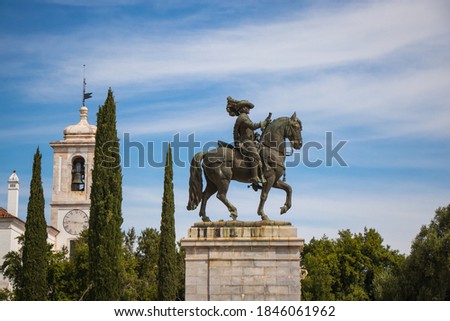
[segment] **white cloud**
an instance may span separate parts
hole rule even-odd
[[[380,59],[384,56],[411,45],[419,46],[425,40],[445,34],[448,26],[445,13],[439,2],[411,2],[398,1],[386,3],[371,3],[362,5],[346,6],[341,9],[317,10],[293,16],[290,20],[249,25],[241,25],[233,29],[189,31],[166,38],[159,38],[147,30],[130,33],[125,26],[114,26],[106,31],[97,26],[99,35],[85,39],[84,35],[93,32],[88,30],[79,31],[68,35],[33,38],[24,40],[18,47],[27,52],[30,47],[41,59],[49,55],[48,48],[52,48],[50,64],[45,63],[45,79],[39,76],[36,85],[31,88],[34,96],[55,94],[64,86],[78,82],[79,68],[83,63],[89,66],[90,82],[100,84],[111,84],[115,86],[126,86],[128,91],[135,92],[161,84],[168,86],[181,82],[189,83],[195,80],[206,79],[216,80],[239,75],[250,79],[251,74],[284,73],[329,67]],[[49,78],[64,82],[49,89]]]
[[[199,107],[191,105],[181,106],[187,102],[180,102],[174,109],[163,112],[159,112],[155,118],[155,113],[151,112],[151,108],[149,108],[147,113],[133,117],[123,121],[120,125],[121,131],[129,133],[133,135],[148,135],[166,133],[170,133],[174,134],[182,132],[187,133],[206,131],[213,131],[217,129],[217,124],[222,122],[224,116],[220,113],[225,111],[225,107],[221,108],[219,113],[216,109],[205,107]]]
[[[448,89],[450,85],[450,67],[442,69],[435,68],[423,70],[383,75],[360,74],[356,73],[334,74],[327,73],[307,81],[291,81],[281,84],[262,84],[249,90],[250,99],[257,106],[251,115],[254,121],[262,120],[269,112],[273,112],[273,118],[291,115],[295,110],[304,123],[304,130],[307,135],[317,137],[327,131],[344,130],[357,127],[361,129],[355,136],[342,137],[355,141],[404,137],[428,138],[450,138],[450,131],[446,120],[450,118],[450,95]],[[158,111],[157,122],[153,112],[139,113],[140,117],[135,116],[122,121],[122,130],[136,135],[163,133],[211,131],[220,129],[217,124],[223,124],[223,130],[227,126],[232,130],[232,120],[225,117],[225,98],[220,106],[214,104],[194,101],[176,103],[166,111]]]
[[[450,82],[450,67],[439,69],[435,68],[416,71],[402,71],[391,74],[377,75],[350,72],[342,74],[325,74],[307,81],[293,81],[287,84],[272,87],[268,90],[256,90],[256,100],[260,105],[269,106],[278,114],[291,112],[295,109],[301,119],[303,114],[310,119],[310,123],[315,124],[311,129],[306,122],[303,126],[310,131],[322,133],[326,130],[333,130],[358,126],[367,126],[375,131],[377,138],[396,137],[410,135],[424,135],[438,137],[450,137],[450,131],[443,120],[450,118],[449,94]],[[375,138],[367,131],[368,138]]]
[[[93,1],[85,0],[40,0],[43,2],[67,6],[71,6],[92,7],[117,6],[135,5],[136,4],[142,2],[142,0],[97,0]]]
[[[196,83],[212,82],[224,87],[234,82],[260,108],[253,113],[258,117],[264,117],[269,112],[280,113],[297,111],[310,119],[310,131],[322,132],[326,125],[328,129],[345,128],[356,124],[376,128],[374,133],[367,133],[367,138],[404,136],[419,133],[441,137],[450,135],[445,119],[449,119],[448,90],[450,83],[448,57],[448,27],[445,4],[441,2],[414,2],[397,1],[385,3],[371,2],[329,9],[319,7],[300,14],[292,14],[288,20],[242,25],[235,28],[177,32],[171,37],[160,37],[142,28],[133,33],[119,24],[102,32],[100,26],[88,26],[100,32],[97,36],[84,37],[88,30],[82,30],[63,36],[51,36],[18,40],[6,37],[7,48],[19,48],[28,55],[32,52],[40,59],[51,56],[38,74],[31,77],[32,87],[27,83],[24,89],[33,99],[44,100],[66,94],[79,84],[82,64],[87,64],[90,90],[100,94],[99,86],[113,86],[119,98],[131,109],[134,99],[144,99],[164,88],[195,88]],[[186,106],[179,102],[173,104],[174,113],[159,111],[158,121],[151,120],[153,106],[149,106],[145,116],[131,117],[120,124],[125,132],[133,130],[136,135],[196,129],[213,130],[222,117],[209,105],[199,101],[197,106]],[[426,46],[433,50],[440,48],[437,52],[427,53]],[[198,118],[197,111],[201,111],[202,117]]]

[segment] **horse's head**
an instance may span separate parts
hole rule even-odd
[[[271,148],[278,148],[280,153],[285,153],[285,139],[289,139],[291,147],[295,149],[301,149],[303,142],[301,134],[302,129],[302,125],[301,121],[297,117],[295,112],[291,117],[281,117],[274,120],[267,126],[263,133],[261,141],[263,145]]]
[[[294,113],[290,118],[286,136],[289,140],[293,148],[297,150],[301,148],[303,143],[302,138],[301,132],[302,130],[302,124],[299,118],[297,116],[295,111]]]

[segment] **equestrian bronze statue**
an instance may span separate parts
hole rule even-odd
[[[206,205],[209,198],[216,193],[218,199],[224,203],[230,213],[230,217],[235,221],[238,217],[236,208],[227,198],[227,193],[231,180],[237,181],[251,185],[255,191],[261,189],[260,201],[257,211],[262,220],[270,220],[263,210],[269,192],[272,187],[284,190],[286,194],[285,204],[281,208],[280,215],[285,213],[291,208],[292,194],[292,188],[285,181],[280,179],[285,171],[286,145],[286,139],[290,140],[290,145],[297,150],[302,147],[302,124],[295,113],[290,117],[281,117],[271,121],[270,119],[271,113],[263,122],[253,123],[248,116],[250,110],[255,106],[246,100],[237,100],[227,97],[227,110],[230,116],[237,116],[234,128],[234,146],[220,142],[218,148],[205,152],[200,152],[195,155],[191,162],[189,186],[189,198],[187,210],[195,210],[201,202],[199,214],[203,222],[209,222],[210,218],[206,214]],[[206,186],[203,191],[202,169],[205,174]],[[254,131],[260,128],[262,132],[260,139]]]

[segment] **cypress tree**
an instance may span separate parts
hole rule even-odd
[[[116,107],[112,91],[110,87],[104,105],[100,107],[97,116],[97,126],[93,173],[92,178],[91,201],[88,237],[89,259],[89,276],[91,289],[89,297],[92,300],[120,300],[121,284],[121,277],[122,236],[121,225],[123,221],[121,212],[122,194],[122,179],[119,150],[119,143],[116,126]]]
[[[175,243],[174,196],[173,189],[173,179],[172,156],[171,147],[169,143],[167,152],[164,176],[164,187],[162,203],[162,208],[160,234],[160,239],[158,269],[158,299],[162,301],[172,301],[176,300],[177,286],[177,257]]]
[[[47,272],[48,268],[47,255],[48,246],[47,243],[47,228],[44,211],[45,205],[41,176],[41,163],[42,153],[41,155],[38,147],[34,157],[31,183],[30,184],[30,195],[28,204],[24,238],[22,262],[22,277],[20,289],[17,294],[19,300],[34,301],[40,301],[47,300],[48,289],[47,282]]]

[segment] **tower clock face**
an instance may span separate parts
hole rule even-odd
[[[83,211],[78,209],[76,209],[69,211],[64,217],[63,222],[63,226],[66,232],[72,235],[79,235],[83,230],[88,228],[89,219],[87,214]]]

